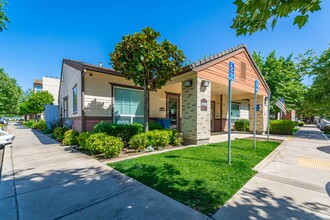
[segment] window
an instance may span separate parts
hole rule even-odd
[[[73,89],[73,112],[74,114],[77,113],[77,87],[76,85]]]
[[[124,124],[143,123],[144,117],[144,98],[143,91],[118,87],[114,87],[114,122],[120,124]]]
[[[36,85],[35,88],[36,92],[41,92],[42,90],[42,85]]]
[[[232,103],[231,108],[231,118],[232,118],[236,119],[240,117],[240,104],[234,103]]]
[[[246,63],[243,62],[242,61],[240,66],[241,68],[241,77],[240,75],[241,79],[244,79],[245,81],[246,77]]]

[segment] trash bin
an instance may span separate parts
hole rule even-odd
[[[169,118],[158,118],[157,121],[157,123],[161,125],[162,127],[166,129],[170,129],[171,121],[171,119]]]

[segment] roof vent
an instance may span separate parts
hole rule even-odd
[[[99,66],[102,67],[103,66],[102,62],[99,62]]]

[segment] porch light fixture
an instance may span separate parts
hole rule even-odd
[[[204,87],[208,87],[210,85],[210,81],[208,80],[202,80],[201,85]]]
[[[192,80],[188,80],[183,83],[184,85],[184,87],[188,87],[192,86]]]

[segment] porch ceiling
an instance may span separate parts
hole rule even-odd
[[[211,91],[212,95],[228,95],[228,85],[224,84],[221,84],[216,82],[212,82],[211,85]],[[248,94],[250,95],[251,93],[247,91],[240,89],[236,88],[232,88],[232,94],[233,96],[238,95]]]

